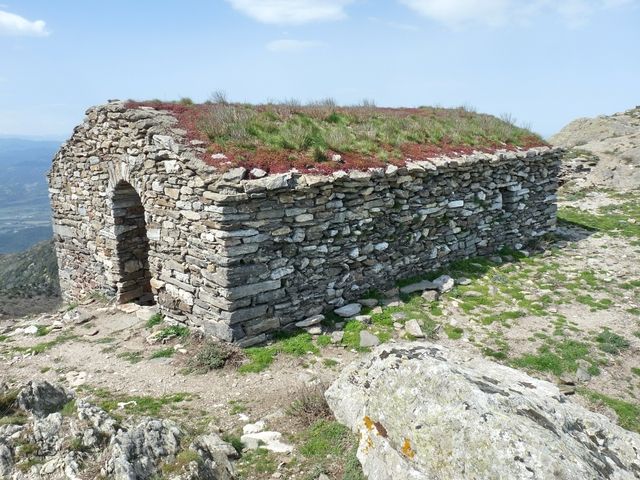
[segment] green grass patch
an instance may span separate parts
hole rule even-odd
[[[457,340],[461,338],[462,338],[464,331],[462,328],[453,326],[449,324],[445,324],[443,328],[445,333],[449,339],[453,340]]]
[[[127,361],[132,364],[134,364],[138,363],[144,359],[143,354],[142,352],[138,351],[128,351],[126,352],[122,352],[118,354],[117,353],[117,357]]]
[[[180,393],[165,395],[160,397],[142,396],[115,396],[104,390],[98,390],[100,396],[108,397],[100,402],[101,408],[108,412],[118,409],[118,403],[125,404],[123,408],[126,413],[137,415],[145,415],[156,416],[162,411],[164,407],[190,400],[192,398],[190,394],[186,393]]]
[[[621,427],[631,431],[640,432],[640,405],[623,401],[600,393],[585,389],[579,389],[578,392],[594,403],[602,404],[612,409],[618,417],[618,423]]]
[[[503,360],[507,358],[508,355],[506,351],[500,349],[496,349],[489,347],[483,347],[481,351],[482,351],[483,355],[499,360]]]
[[[167,347],[169,348],[165,348],[158,350],[157,350],[151,354],[150,358],[152,359],[159,358],[168,358],[172,357],[175,353],[175,349],[171,347]]]
[[[629,340],[613,332],[609,329],[606,328],[596,336],[596,341],[598,344],[600,349],[605,352],[610,354],[617,355],[630,346]]]
[[[49,332],[50,331],[48,327],[43,325],[38,325],[36,326],[37,330],[35,336],[46,336]]]
[[[637,376],[640,376],[640,368],[634,367],[632,367],[631,370],[632,373]]]
[[[62,416],[67,417],[71,417],[75,415],[77,410],[76,404],[75,400],[71,400],[64,405],[61,411]]]
[[[159,331],[156,337],[160,341],[171,338],[185,338],[189,335],[189,331],[188,327],[181,325],[173,325],[163,329]]]
[[[166,476],[170,476],[178,474],[184,471],[187,466],[193,462],[198,463],[202,461],[200,455],[196,452],[192,450],[183,450],[177,454],[173,462],[163,464],[161,467],[162,474]]]
[[[236,466],[238,475],[241,480],[254,480],[259,475],[270,475],[276,472],[278,464],[276,456],[267,450],[259,447],[258,449],[244,453],[240,459],[236,462]]]
[[[640,280],[631,280],[633,281],[626,282],[620,285],[621,288],[626,290],[630,290],[640,288]]]
[[[580,295],[575,298],[580,303],[586,305],[590,307],[592,311],[605,310],[609,308],[613,305],[613,301],[609,299],[605,299],[597,300],[592,297],[593,296],[586,294],[588,295]]]
[[[321,335],[316,338],[316,343],[320,348],[325,347],[331,344],[331,337],[327,335]]]
[[[503,323],[503,324],[511,320],[517,319],[522,317],[526,314],[520,311],[506,311],[495,314],[493,314],[482,317],[481,323],[485,325],[489,325],[495,322]]]
[[[300,452],[307,457],[323,458],[329,455],[338,456],[343,452],[345,444],[351,440],[351,431],[346,427],[335,421],[323,420],[316,421],[303,435],[302,443],[300,447]]]
[[[245,353],[249,360],[249,362],[239,367],[239,371],[243,373],[255,372],[259,372],[267,368],[272,363],[278,354],[286,354],[294,356],[303,356],[308,353],[319,354],[319,349],[313,342],[311,334],[307,333],[294,332],[296,333],[277,333],[274,337],[275,341],[270,345],[263,347],[254,347],[246,349]]]
[[[356,320],[352,320],[347,322],[344,328],[344,335],[342,340],[342,344],[350,348],[358,350],[360,349],[360,331],[367,329],[363,323]]]
[[[536,354],[527,354],[513,360],[512,363],[515,367],[522,368],[544,372],[549,372],[559,376],[566,372],[574,372],[578,369],[577,360],[583,360],[588,361],[592,365],[589,371],[593,374],[597,374],[597,366],[594,361],[590,359],[590,352],[589,345],[585,343],[572,340],[565,340],[560,342],[556,342],[550,341],[546,344],[541,346]]]
[[[149,318],[145,324],[145,327],[149,329],[153,328],[155,326],[160,324],[163,320],[163,316],[159,313],[155,313]]]
[[[46,342],[39,343],[34,346],[30,347],[15,347],[15,350],[18,351],[28,353],[35,355],[43,353],[57,346],[74,339],[78,338],[78,336],[67,332],[61,334],[53,340]]]
[[[619,236],[640,238],[640,223],[633,224],[628,222],[629,215],[625,213],[621,213],[620,209],[624,210],[626,208],[616,206],[612,208],[600,209],[601,215],[588,212],[572,207],[561,207],[558,211],[558,219],[564,222],[576,225],[585,229],[605,233],[611,236]]]
[[[221,436],[223,440],[228,443],[231,444],[238,454],[241,454],[244,447],[244,445],[239,436],[235,434],[227,432]]]
[[[230,400],[228,403],[230,408],[229,412],[231,415],[235,415],[246,412],[247,411],[247,407],[243,401],[239,400]]]

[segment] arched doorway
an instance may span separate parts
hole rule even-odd
[[[148,253],[149,243],[146,230],[145,213],[140,197],[132,186],[124,180],[116,185],[113,194],[112,203],[114,223],[114,232],[116,239],[116,251],[117,265],[113,265],[117,269],[116,286],[117,298],[120,303],[134,302],[142,304],[148,304],[153,302],[153,297],[150,282],[151,277],[149,269]]]

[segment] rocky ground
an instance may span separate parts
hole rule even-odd
[[[505,250],[492,257],[466,260],[423,278],[406,280],[389,292],[370,292],[368,298],[342,311],[311,319],[297,332],[282,336],[269,345],[237,351],[200,339],[196,332],[166,324],[150,309],[128,305],[116,307],[97,294],[59,311],[29,317],[0,319],[0,378],[5,385],[5,398],[33,379],[45,380],[74,391],[76,407],[81,401],[95,406],[130,430],[144,424],[144,417],[168,420],[180,430],[183,440],[163,458],[149,457],[156,478],[175,478],[204,463],[192,443],[204,435],[217,435],[239,450],[231,465],[239,479],[363,479],[355,454],[357,438],[334,420],[321,394],[345,367],[374,345],[424,338],[460,353],[482,356],[555,383],[572,400],[606,416],[627,430],[640,430],[640,191],[614,192],[609,190],[573,191],[568,188],[562,193],[558,233],[516,250]],[[54,459],[65,458],[34,440],[28,412],[3,411],[0,401],[0,441],[14,425],[26,424],[25,432],[12,433],[21,445],[12,452],[16,478],[46,478]],[[100,472],[107,473],[108,457],[95,455],[90,446],[78,453],[77,478],[95,478]],[[66,428],[73,433],[78,408],[72,409]]]
[[[583,118],[573,121],[549,140],[554,145],[569,149],[564,165],[565,177],[578,187],[583,189],[597,187],[613,188],[617,190],[635,188],[640,184],[640,106],[633,109],[608,116],[601,116],[594,118]]]

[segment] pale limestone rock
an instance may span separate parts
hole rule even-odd
[[[504,479],[577,480],[603,478],[622,480],[638,478],[640,459],[640,435],[624,430],[601,415],[588,411],[561,394],[556,385],[530,377],[522,372],[464,353],[426,342],[381,346],[362,359],[346,367],[325,395],[337,419],[361,435],[358,456],[366,475],[377,480],[413,480],[429,478],[466,479]]]

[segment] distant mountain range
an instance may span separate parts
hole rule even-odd
[[[41,241],[52,237],[51,216],[46,179],[46,173],[50,167],[52,159],[62,142],[52,141],[42,141],[8,138],[0,138],[0,254],[21,251]]]

